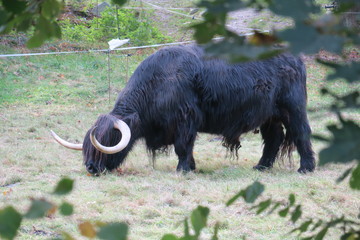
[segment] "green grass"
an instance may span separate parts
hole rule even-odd
[[[263,173],[251,170],[261,155],[261,140],[259,135],[250,134],[243,136],[239,159],[231,159],[219,141],[210,141],[215,136],[199,133],[194,150],[198,172],[185,175],[176,173],[177,157],[172,151],[167,155],[159,155],[154,168],[142,142],[138,143],[122,167],[123,175],[113,173],[98,177],[87,176],[82,161],[81,153],[63,148],[53,141],[49,133],[50,128],[69,141],[82,142],[85,133],[100,114],[111,110],[118,92],[125,86],[127,62],[119,51],[117,55],[111,55],[111,98],[108,102],[108,84],[107,55],[101,53],[0,59],[0,135],[0,208],[11,204],[24,213],[30,205],[30,198],[47,197],[59,179],[65,176],[75,179],[75,190],[64,199],[75,205],[75,213],[69,217],[56,216],[36,221],[24,220],[17,239],[50,239],[65,230],[80,239],[76,225],[84,221],[123,221],[130,225],[130,239],[160,239],[164,233],[182,234],[183,230],[182,222],[198,204],[211,208],[209,225],[213,227],[216,222],[220,222],[219,239],[240,239],[242,235],[250,239],[298,239],[295,235],[287,235],[293,226],[287,221],[276,216],[256,215],[249,205],[239,201],[230,207],[225,207],[225,203],[230,197],[256,180],[266,184],[266,191],[262,199],[269,197],[278,200],[286,200],[289,193],[294,193],[302,204],[305,217],[327,218],[344,214],[353,219],[357,218],[360,194],[349,189],[347,182],[336,184],[335,180],[349,166],[331,165],[319,168],[313,173],[301,176],[295,171],[298,167],[298,156],[294,153],[294,163],[277,164],[271,171]],[[309,118],[314,132],[325,133],[325,125],[336,118],[325,110],[332,100],[319,94],[319,87],[330,85],[339,93],[344,93],[355,87],[340,83],[326,83],[324,77],[328,70],[320,66],[311,59],[307,59],[308,79]],[[135,53],[129,60],[129,76],[136,66],[152,51],[148,50]],[[313,140],[314,147],[317,154],[324,144]],[[209,239],[213,229],[206,229],[202,239]],[[332,231],[328,239],[335,239],[340,234]],[[359,120],[359,110],[348,114]],[[50,196],[51,202],[60,203],[58,199]]]
[[[0,59],[0,87],[1,104],[21,103],[50,104],[52,103],[63,104],[76,101],[80,98],[90,104],[97,97],[103,97],[108,91],[108,82],[110,76],[111,88],[111,96],[115,98],[119,89],[124,86],[127,79],[135,68],[139,61],[147,55],[141,57],[141,59],[137,56],[127,58],[125,52],[116,52],[110,55],[110,72],[108,68],[108,55],[104,53],[98,53],[78,54],[43,56],[19,57]]]

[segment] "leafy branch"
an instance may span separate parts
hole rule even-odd
[[[39,199],[35,199],[31,199],[31,204],[28,210],[23,214],[17,211],[14,207],[10,206],[0,209],[0,237],[7,239],[13,239],[16,237],[21,224],[25,220],[29,220],[42,218],[54,215],[58,212],[65,217],[73,214],[73,205],[65,201],[58,205],[43,198]],[[89,238],[97,237],[101,239],[110,240],[123,240],[127,239],[128,227],[125,223],[107,223],[99,222],[93,223],[86,221],[78,225],[78,229],[82,236]],[[59,181],[52,194],[56,196],[65,196],[72,192],[74,181],[68,178],[64,178]],[[74,239],[70,234],[63,232],[62,234],[64,239],[70,240]]]

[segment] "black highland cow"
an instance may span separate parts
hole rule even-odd
[[[236,154],[240,146],[239,138],[241,134],[251,131],[259,127],[264,141],[263,154],[259,162],[254,168],[260,170],[271,168],[277,157],[288,154],[295,146],[301,158],[299,172],[312,172],[315,167],[314,156],[309,138],[311,133],[306,112],[306,72],[304,64],[300,59],[288,54],[284,54],[267,60],[236,64],[230,64],[223,60],[205,57],[202,47],[192,45],[163,48],[145,59],[137,68],[126,86],[119,95],[113,110],[108,114],[100,116],[91,129],[87,133],[82,144],[72,144],[63,140],[52,132],[56,140],[66,147],[83,151],[84,163],[89,173],[98,174],[106,170],[113,170],[121,165],[137,140],[144,137],[148,149],[153,152],[173,144],[179,160],[177,170],[188,171],[196,169],[193,154],[193,148],[197,132],[201,132],[222,135],[225,147]]]

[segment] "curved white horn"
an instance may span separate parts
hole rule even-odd
[[[71,143],[65,140],[64,140],[57,135],[56,133],[51,130],[50,129],[51,134],[55,140],[63,146],[70,149],[77,150],[82,150],[83,148],[83,144],[77,144]]]
[[[110,147],[104,146],[99,143],[95,137],[94,131],[96,127],[93,128],[90,135],[90,139],[95,148],[101,152],[108,154],[114,154],[121,151],[122,150],[127,146],[129,142],[131,137],[131,133],[130,129],[127,124],[123,121],[121,120],[117,120],[114,124],[114,128],[118,129],[122,134],[122,136],[121,140],[117,145]]]

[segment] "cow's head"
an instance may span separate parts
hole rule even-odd
[[[94,125],[87,133],[82,144],[73,144],[62,139],[55,133],[52,130],[51,133],[55,140],[65,147],[75,150],[82,150],[84,163],[88,172],[92,174],[97,175],[107,170],[111,171],[119,166],[125,158],[127,151],[124,150],[129,143],[131,136],[130,129],[126,123],[112,115],[101,115],[97,120]]]

